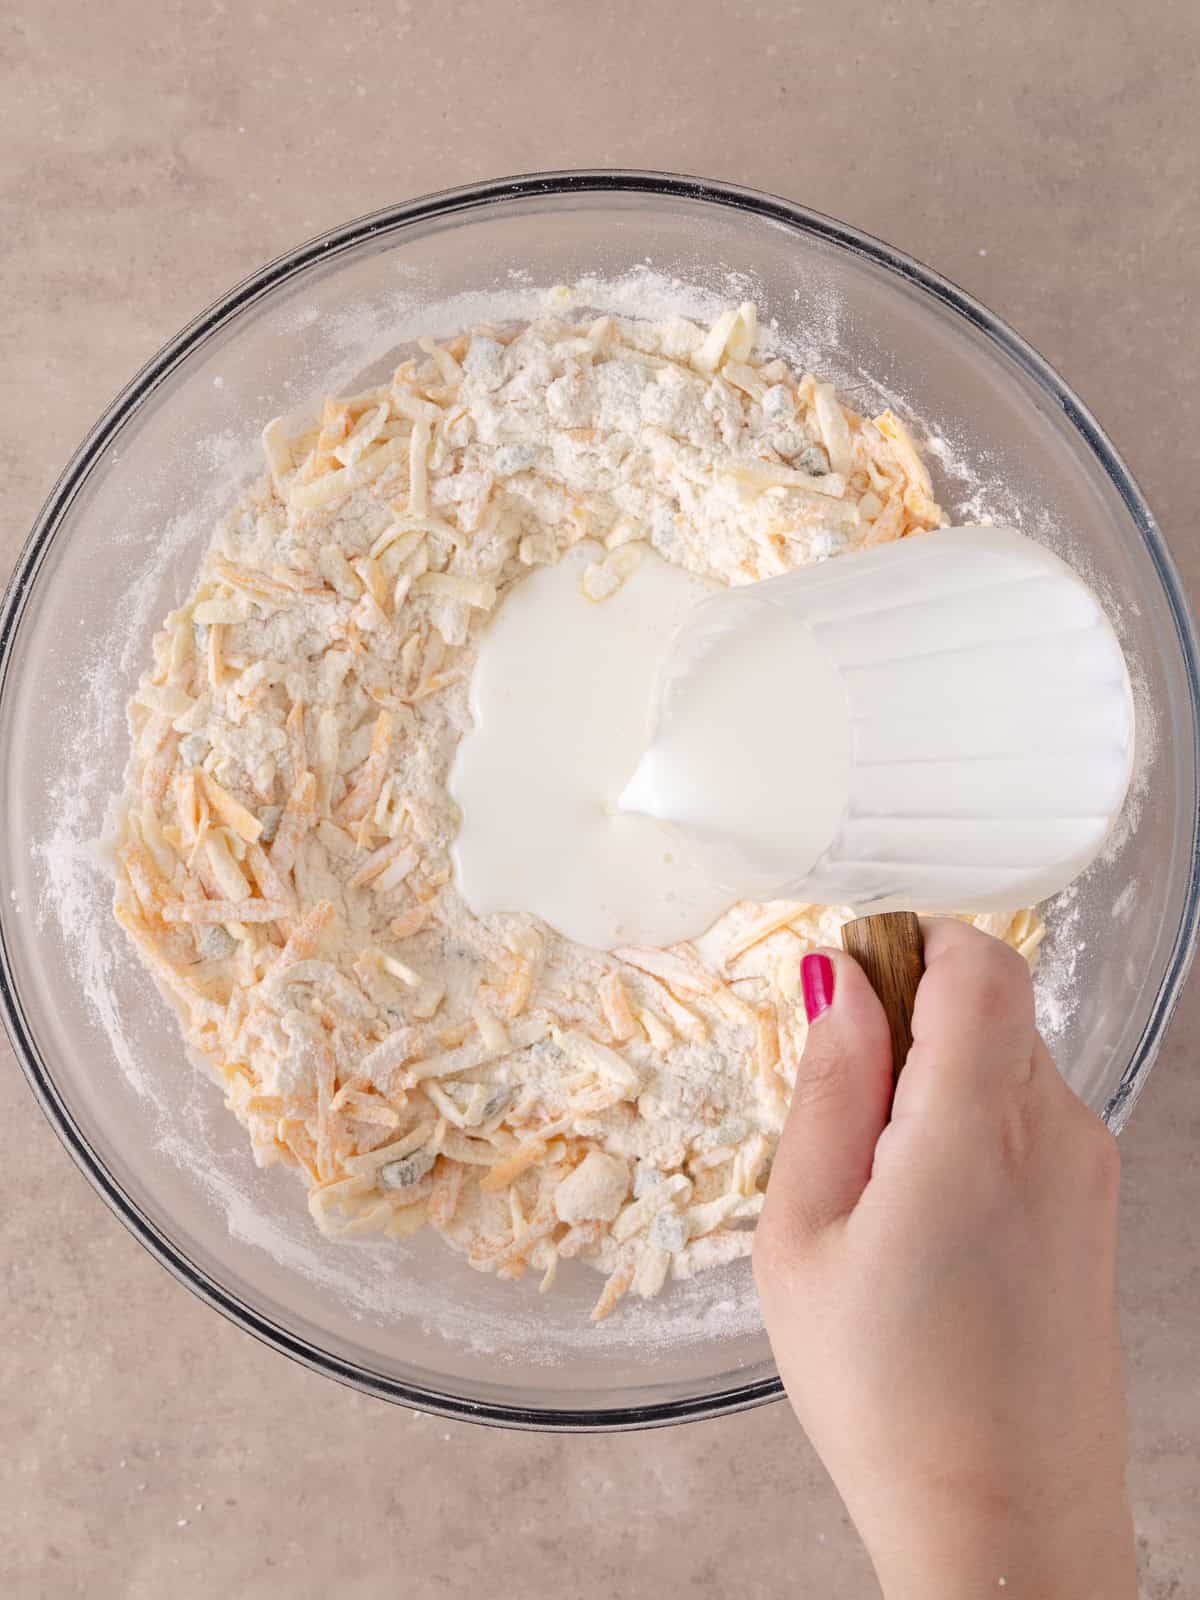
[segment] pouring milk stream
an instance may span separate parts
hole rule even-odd
[[[530,911],[573,940],[605,949],[630,942],[661,945],[702,933],[733,901],[788,898],[877,910],[974,911],[1017,909],[1060,891],[1094,859],[1123,803],[1134,761],[1134,715],[1128,672],[1118,641],[1097,599],[1067,565],[1041,545],[1008,528],[943,529],[739,588],[723,589],[648,554],[616,594],[596,603],[581,588],[585,568],[605,552],[586,542],[528,578],[506,598],[482,644],[470,692],[475,729],[462,740],[450,780],[463,820],[454,851],[459,887],[475,913]]]

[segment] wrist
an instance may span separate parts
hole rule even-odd
[[[1027,1506],[998,1494],[992,1507],[967,1509],[959,1502],[940,1500],[905,1519],[903,1526],[863,1532],[885,1600],[974,1600],[979,1597],[1054,1595],[1055,1600],[1138,1600],[1132,1522],[1123,1493],[1071,1512],[1058,1505]]]

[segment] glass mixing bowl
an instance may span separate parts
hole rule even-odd
[[[123,707],[162,615],[184,597],[215,517],[253,470],[263,420],[309,407],[325,386],[374,380],[410,338],[528,309],[554,285],[577,285],[576,304],[630,310],[751,297],[797,359],[830,373],[862,410],[891,398],[930,439],[939,495],[958,521],[989,507],[1060,549],[1108,597],[1137,681],[1142,741],[1133,809],[1113,849],[1051,913],[1039,998],[1063,1071],[1083,1098],[1119,1128],[1149,1073],[1185,974],[1197,929],[1197,646],[1178,578],[1142,495],[1089,412],[1028,346],[968,295],[886,245],[799,207],[741,188],[651,174],[599,172],[546,175],[455,190],[381,212],[326,234],[258,272],[184,329],[110,406],[63,473],[22,552],[0,619],[0,740],[5,828],[0,846],[0,981],[8,1033],[40,1102],[79,1166],[131,1230],[191,1289],[273,1347],[366,1391],[433,1411],[520,1426],[616,1429],[710,1415],[763,1402],[780,1394],[745,1263],[626,1309],[595,1330],[586,1321],[597,1279],[570,1275],[549,1295],[475,1275],[436,1239],[339,1246],[316,1237],[293,1176],[255,1170],[242,1132],[184,1057],[172,1015],[109,918],[109,888],[94,847],[126,760]]]

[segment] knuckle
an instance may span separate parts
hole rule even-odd
[[[791,1104],[802,1111],[809,1111],[837,1097],[844,1081],[843,1061],[840,1053],[824,1044],[818,1047],[812,1043],[810,1035],[810,1041],[801,1059],[792,1090]]]
[[[1036,1112],[1028,1097],[1022,1096],[1015,1099],[999,1116],[999,1138],[1002,1157],[1006,1169],[1010,1174],[1018,1173],[1024,1168],[1037,1145],[1039,1132]]]
[[[816,1248],[820,1242],[832,1236],[838,1225],[844,1222],[847,1214],[847,1206],[840,1203],[830,1196],[810,1194],[803,1197],[799,1208],[802,1221],[803,1236],[811,1248]]]
[[[997,973],[979,974],[967,994],[973,1009],[981,1022],[988,1024],[1000,1022],[1007,1014],[1011,999],[1011,986]]]
[[[1027,963],[1015,950],[995,939],[984,946],[965,950],[949,963],[945,976],[952,985],[959,1003],[967,1007],[983,1023],[994,1024],[1009,1021],[1016,1005],[1032,1008],[1032,981]]]

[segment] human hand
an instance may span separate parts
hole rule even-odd
[[[1114,1138],[1063,1082],[1036,1030],[1029,970],[1014,951],[963,923],[939,919],[926,926],[926,965],[913,1016],[914,1045],[892,1097],[891,1045],[883,1009],[856,963],[840,951],[806,958],[805,990],[812,1023],[754,1246],[754,1267],[768,1332],[791,1403],[841,1493],[872,1558],[887,1600],[959,1600],[1000,1594],[1058,1600],[1128,1600],[1136,1595],[1132,1531],[1124,1490],[1124,1407],[1115,1295],[1118,1163]]]

